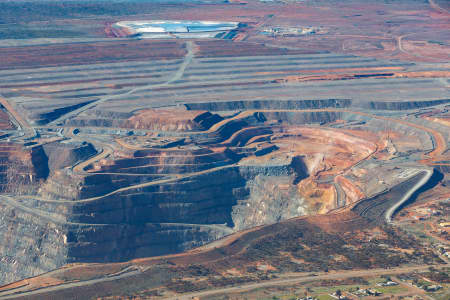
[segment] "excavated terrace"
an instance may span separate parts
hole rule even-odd
[[[262,28],[298,25],[298,20],[311,20],[311,15],[322,16],[323,12],[313,7],[304,7],[296,13],[291,8],[301,4],[290,4],[274,15],[270,4],[252,3],[232,39],[142,40],[115,38],[68,43],[61,40],[39,44],[22,42],[0,46],[0,56],[5,58],[0,67],[0,241],[0,284],[32,276],[75,262],[115,262],[185,251],[242,231],[298,217],[342,211],[358,219],[345,225],[384,222],[397,210],[396,205],[429,184],[436,176],[423,183],[432,171],[448,174],[448,115],[450,96],[448,87],[449,65],[441,61],[444,44],[438,47],[426,42],[422,50],[402,24],[392,37],[380,29],[364,36],[349,24],[343,14],[331,19],[323,34],[282,39],[260,34]],[[124,36],[111,25],[120,20],[107,20],[104,25],[105,35]],[[430,14],[428,21],[436,31],[442,24],[443,16]],[[216,18],[223,11],[210,4],[203,17]],[[235,4],[221,18],[234,20],[239,6]],[[186,6],[183,15],[193,20],[198,11]],[[423,56],[425,49],[433,49],[431,58],[411,56],[411,52]],[[328,215],[313,219],[322,226],[327,227]],[[157,19],[159,13],[153,12],[151,20]],[[304,48],[291,46],[300,41]]]

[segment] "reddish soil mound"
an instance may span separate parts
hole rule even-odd
[[[177,109],[148,109],[140,112],[127,120],[126,127],[138,129],[146,129],[166,131],[181,131],[198,130],[202,129],[192,120],[202,112],[195,111],[189,111]]]

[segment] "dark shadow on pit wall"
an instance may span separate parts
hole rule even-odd
[[[440,182],[441,182],[444,177],[444,176],[437,168],[433,168],[433,173],[429,180],[421,187],[415,192],[414,192],[412,196],[399,207],[394,214],[394,216],[402,209],[406,206],[415,202],[415,201],[420,194],[435,187]]]

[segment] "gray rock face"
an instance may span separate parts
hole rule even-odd
[[[297,194],[296,187],[291,184],[295,179],[295,175],[276,176],[258,175],[253,179],[246,182],[246,187],[249,191],[248,198],[239,202],[233,209],[233,220],[236,230],[240,230],[264,224],[270,224],[278,222],[282,220],[305,214],[304,206],[304,200]]]
[[[5,203],[3,197],[0,206],[0,246],[0,283],[7,283],[35,275],[37,275],[65,264],[67,262],[68,250],[64,243],[65,230],[57,224],[50,222],[38,215],[34,215]]]
[[[48,166],[49,170],[56,170],[61,169],[68,166],[71,166],[92,156],[97,152],[93,145],[88,143],[81,143],[77,142],[67,143],[62,143],[55,142],[43,145],[43,150],[48,159]]]
[[[285,189],[298,177],[307,176],[298,165],[298,160],[290,160],[282,164],[263,166],[231,166],[194,176],[156,185],[149,185],[83,201],[73,201],[65,200],[55,201],[45,200],[38,197],[4,198],[0,207],[0,238],[4,241],[1,245],[0,250],[2,261],[0,272],[0,282],[4,283],[39,274],[72,262],[108,262],[128,260],[134,258],[180,252],[220,238],[235,231],[258,225],[272,223],[304,213],[302,206],[302,199],[298,197],[292,187]]]
[[[39,188],[31,192],[11,191],[0,196],[0,260],[0,283],[6,283],[45,272],[73,262],[108,262],[125,261],[131,259],[180,252],[218,239],[233,232],[260,225],[273,223],[305,214],[303,199],[299,196],[295,183],[309,175],[301,157],[287,157],[258,163],[260,157],[278,148],[267,137],[274,131],[263,123],[279,121],[290,124],[301,124],[333,121],[342,117],[340,113],[320,112],[290,112],[270,113],[253,113],[240,119],[230,121],[211,132],[193,133],[189,138],[194,147],[170,152],[156,149],[138,150],[121,158],[117,157],[92,173],[75,173],[68,167],[97,153],[94,147],[87,143],[51,143],[33,148],[31,155],[31,165],[26,167],[34,181],[39,180]],[[337,107],[350,105],[344,100],[284,102],[286,108]],[[224,145],[225,150],[216,152],[200,145]],[[262,136],[260,143],[248,147],[248,141],[257,136]],[[270,102],[254,102],[253,107],[266,107]],[[217,118],[204,126],[206,128],[221,120]],[[252,154],[255,160],[241,160]],[[31,182],[25,182],[22,187],[29,187]],[[212,118],[213,114],[205,114],[206,119]]]
[[[184,104],[190,110],[199,110],[220,111],[241,110],[248,109],[252,110],[257,109],[289,109],[293,110],[298,109],[330,108],[340,108],[349,107],[353,102],[349,99],[322,99],[318,100],[286,100],[282,101],[276,100],[260,100],[238,101],[203,102]]]
[[[365,106],[371,109],[380,110],[408,110],[420,108],[424,108],[437,105],[449,103],[450,99],[441,99],[437,100],[427,100],[417,101],[395,102],[386,102],[372,101]]]

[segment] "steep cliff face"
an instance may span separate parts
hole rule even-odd
[[[19,194],[31,194],[36,192],[39,183],[43,182],[49,176],[48,159],[41,145],[30,149],[24,149],[21,145],[10,143],[2,143],[0,146],[0,160],[1,164],[0,169],[0,191],[3,192]]]
[[[295,179],[294,175],[275,176],[257,175],[256,177],[246,182],[246,187],[249,196],[241,200],[233,208],[233,220],[236,230],[240,230],[264,224],[270,224],[278,222],[282,220],[305,214],[305,203],[298,193],[295,187],[291,184]]]
[[[212,241],[236,231],[279,221],[317,211],[302,191],[309,174],[305,162],[312,159],[321,146],[336,142],[336,153],[352,152],[348,143],[356,138],[332,130],[318,131],[317,126],[297,126],[307,124],[333,123],[338,125],[347,120],[369,122],[367,117],[359,119],[350,113],[324,110],[296,111],[297,108],[346,107],[351,104],[348,100],[330,100],[311,101],[266,101],[199,103],[201,109],[234,110],[223,117],[209,112],[191,112],[171,125],[163,124],[156,111],[151,112],[152,120],[138,119],[140,126],[163,129],[162,125],[173,131],[137,136],[118,136],[112,152],[103,157],[91,144],[77,142],[82,134],[75,139],[48,143],[29,149],[9,145],[11,153],[0,157],[4,161],[2,182],[14,182],[15,189],[4,189],[8,194],[0,195],[0,238],[5,241],[0,247],[0,254],[2,261],[0,281],[6,282],[41,273],[71,262],[111,262],[178,252]],[[74,166],[96,155],[100,155],[80,172]],[[166,148],[153,146],[167,139],[177,140],[177,144]],[[256,110],[249,112],[234,112],[238,108]],[[358,140],[358,150],[365,149],[365,144]],[[322,170],[326,171],[331,167],[324,163]],[[369,147],[364,156],[373,151]]]
[[[127,260],[133,258],[179,252],[217,239],[232,232],[258,225],[272,223],[295,216],[303,214],[302,199],[297,196],[294,189],[284,187],[291,185],[295,179],[307,175],[298,166],[298,161],[289,160],[282,164],[268,165],[245,165],[224,167],[210,172],[155,185],[146,185],[100,197],[77,201],[63,200],[55,201],[43,199],[39,197],[24,197],[19,199],[5,198],[0,207],[3,227],[0,231],[1,238],[5,241],[0,250],[4,259],[1,281],[5,282],[37,274],[71,262],[107,262]]]
[[[40,215],[32,214],[22,209],[11,205],[6,201],[4,197],[0,197],[0,241],[0,283],[6,283],[30,276],[37,275],[52,269],[59,267],[67,262],[68,249],[64,244],[65,231],[63,227],[48,220]]]
[[[68,223],[63,221],[54,214],[34,209],[30,210],[12,200],[8,201],[3,198],[0,204],[0,221],[2,225],[0,232],[0,254],[0,282],[5,283],[44,273],[68,263],[79,262],[108,262],[128,260],[133,258],[179,252],[217,239],[230,233],[230,229],[222,225],[168,224],[137,223],[133,224],[104,224],[100,225]]]
[[[317,109],[326,108],[347,108],[351,107],[366,108],[378,110],[408,110],[429,107],[449,103],[450,99],[423,100],[417,101],[379,101],[357,102],[353,101],[350,99],[321,99],[319,100],[260,100],[238,101],[203,102],[195,103],[184,104],[188,110],[230,111],[249,110],[278,110],[276,109],[285,110]]]
[[[278,100],[262,100],[240,101],[231,101],[209,102],[191,103],[185,104],[188,110],[197,110],[220,111],[249,110],[266,109],[276,110],[277,109],[289,109],[293,110],[298,109],[307,109],[330,108],[342,108],[349,107],[353,102],[349,99],[325,99],[321,100],[286,100],[282,101]]]
[[[341,112],[326,112],[318,111],[316,112],[265,112],[264,115],[268,120],[276,120],[279,122],[284,122],[284,123],[297,125],[302,124],[309,124],[314,123],[323,124],[336,121],[337,120],[342,119],[343,113]]]
[[[114,262],[140,257],[180,252],[217,239],[233,232],[264,224],[269,224],[304,214],[308,206],[295,188],[299,181],[309,175],[301,156],[266,161],[264,157],[279,148],[269,138],[281,129],[271,125],[283,123],[291,125],[334,121],[342,117],[339,113],[318,112],[260,112],[224,117],[208,112],[192,112],[184,116],[178,115],[181,121],[174,128],[186,136],[179,146],[117,151],[111,156],[88,165],[82,173],[70,167],[97,154],[92,144],[73,141],[53,142],[34,147],[23,155],[9,156],[4,160],[17,160],[23,162],[12,164],[17,172],[5,172],[4,182],[19,182],[16,177],[23,177],[23,184],[13,184],[17,188],[8,195],[0,195],[1,205],[0,236],[5,240],[0,249],[0,255],[4,257],[0,280],[6,282],[41,273],[71,262]],[[259,101],[247,104],[254,108],[263,107],[337,107],[349,105],[345,100],[287,101],[281,104]],[[161,118],[152,110],[152,120],[141,120],[145,126],[162,126]],[[216,109],[236,109],[235,103],[230,103]],[[31,183],[39,181],[39,188]]]
[[[450,99],[440,99],[438,100],[433,100],[413,101],[397,102],[393,101],[389,102],[373,101],[369,102],[365,107],[372,109],[381,110],[408,110],[433,106],[449,103]]]
[[[241,194],[235,206],[233,206],[232,213],[234,228],[237,231],[265,224],[270,224],[294,217],[304,215],[308,206],[298,192],[296,185],[299,181],[309,175],[302,157],[296,156],[281,162],[280,161],[263,165],[245,164],[240,166],[240,172],[246,180],[245,185],[245,194]]]
[[[56,257],[62,257],[62,254],[56,254],[54,244],[58,244],[62,239],[55,226],[39,216],[30,214],[23,210],[10,205],[4,197],[0,195],[0,282],[10,282],[19,278],[41,273],[49,269],[60,266],[62,262]],[[48,158],[42,146],[38,146],[28,149],[19,144],[11,143],[0,143],[0,159],[1,163],[0,172],[1,194],[12,194],[17,197],[24,194],[28,195],[37,193],[38,187],[49,176]],[[67,251],[60,247],[61,251]]]
[[[48,159],[48,167],[50,171],[61,169],[66,167],[74,165],[96,154],[97,152],[95,148],[92,144],[85,142],[55,142],[46,144],[42,146],[43,150],[45,154]]]
[[[286,165],[262,166],[227,166],[197,175],[156,184],[151,183],[138,185],[116,192],[79,201],[50,201],[44,200],[50,194],[45,194],[46,197],[29,197],[21,201],[27,206],[50,212],[66,222],[96,224],[110,224],[163,223],[208,224],[226,224],[230,227],[234,227],[235,223],[231,214],[234,206],[245,201],[251,201],[252,192],[256,198],[265,190],[260,185],[264,179],[273,184],[282,183],[292,185],[295,179],[306,174],[298,174],[298,170],[290,160]],[[248,213],[242,212],[244,218]],[[238,229],[242,229],[242,225],[239,225]],[[261,220],[260,225],[266,222]],[[237,216],[236,211],[232,216]]]

